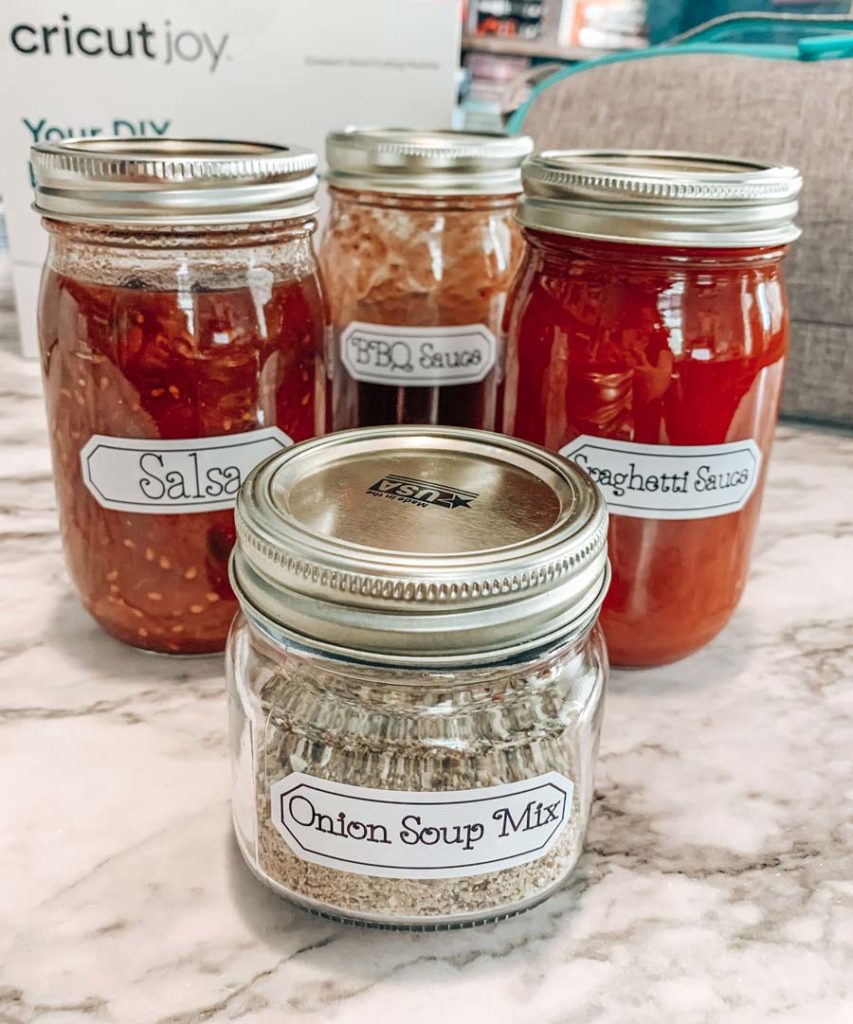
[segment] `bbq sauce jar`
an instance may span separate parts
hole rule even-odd
[[[521,235],[515,220],[522,160],[532,149],[531,139],[445,131],[354,129],[331,133],[327,139],[331,209],[319,252],[329,291],[332,331],[327,366],[329,377],[329,429],[388,424],[437,424],[496,429],[496,391],[504,369],[500,328],[507,291],[521,255]]]
[[[562,453],[586,470],[603,490],[611,515],[609,546],[614,579],[601,616],[613,664],[629,666],[657,665],[685,656],[708,642],[725,625],[738,603],[746,581],[778,409],[788,342],[789,320],[781,260],[799,233],[794,221],[801,178],[793,168],[720,157],[668,153],[567,151],[543,153],[526,162],[520,218],[528,245],[507,309],[508,349],[503,430]]]
[[[227,654],[235,833],[247,864],[267,886],[303,907],[332,918],[385,927],[427,929],[468,925],[517,913],[544,899],[569,877],[581,852],[590,812],[607,661],[596,619],[608,583],[605,507],[589,477],[556,455],[514,439],[465,429],[396,427],[343,431],[293,447],[258,466],[242,489],[237,507],[238,541],[232,561],[233,584],[243,610],[234,623]]]
[[[226,571],[234,534],[233,508],[241,482],[258,461],[292,443],[313,436],[322,427],[325,306],[311,241],[315,225],[316,155],[300,149],[231,141],[98,139],[35,146],[36,206],[51,237],[38,307],[41,355],[63,544],[71,576],[84,606],[109,633],[134,646],[165,653],[194,654],[222,650],[236,606]]]

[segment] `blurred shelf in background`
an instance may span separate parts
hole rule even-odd
[[[613,51],[583,47],[565,47],[545,40],[510,38],[495,36],[476,36],[464,35],[462,42],[462,52],[484,53],[500,56],[513,56],[570,62],[575,62],[594,59],[605,55]]]
[[[501,131],[508,115],[525,101],[536,83],[565,65],[599,58],[615,52],[641,48],[647,45],[646,20],[647,0],[468,0],[464,17],[462,47],[464,77],[458,116],[458,124],[471,130]]]

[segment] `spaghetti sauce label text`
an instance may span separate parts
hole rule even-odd
[[[683,446],[643,444],[582,435],[562,448],[559,452],[586,471],[601,489],[611,512],[628,517],[651,519],[700,519],[732,513],[743,508],[755,490],[761,465],[761,452],[752,439],[715,445]]]

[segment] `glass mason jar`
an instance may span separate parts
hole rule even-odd
[[[500,327],[508,289],[520,258],[522,243],[515,216],[521,186],[519,164],[532,147],[531,140],[445,131],[351,130],[331,133],[327,140],[331,209],[319,252],[328,289],[333,332],[326,366],[329,377],[328,425],[331,430],[382,424],[437,424],[496,429],[496,389],[503,373]]]
[[[431,928],[459,926],[511,915],[543,900],[568,877],[580,854],[590,812],[607,661],[596,618],[607,585],[606,514],[602,498],[589,479],[565,460],[513,439],[459,428],[383,427],[341,432],[297,446],[257,467],[240,493],[232,577],[243,611],[234,622],[227,654],[235,832],[246,863],[269,888],[308,909],[338,919],[388,927]]]
[[[35,147],[36,202],[51,239],[40,295],[39,328],[47,409],[64,550],[73,582],[86,609],[110,633],[128,644],[158,652],[192,654],[222,650],[236,607],[226,568],[234,539],[233,507],[241,481],[256,462],[289,444],[315,435],[323,424],[325,306],[310,237],[315,227],[316,156],[306,151],[242,143],[96,139]]]
[[[561,152],[534,157],[524,171],[526,195],[520,214],[529,246],[508,306],[508,364],[503,419],[504,431],[563,453],[586,470],[603,490],[611,513],[609,547],[614,578],[601,615],[612,663],[626,666],[656,665],[678,659],[703,646],[725,625],[738,603],[745,584],[778,409],[788,338],[788,314],[780,261],[798,232],[793,222],[801,179],[792,168],[680,154]]]

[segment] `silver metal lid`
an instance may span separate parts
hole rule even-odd
[[[524,158],[532,152],[533,142],[528,136],[515,137],[444,130],[426,130],[366,128],[353,127],[328,134],[326,142],[326,156],[329,167],[328,181],[339,188],[415,195],[490,195],[521,193],[520,167]]]
[[[279,453],[255,469],[241,488],[236,511],[238,541],[232,560],[232,582],[246,614],[273,635],[281,634],[345,656],[420,666],[498,661],[588,627],[597,615],[609,578],[606,550],[607,513],[600,492],[585,474],[561,457],[514,438],[459,428],[392,426],[346,431],[308,441]]]
[[[793,167],[706,155],[664,152],[567,150],[542,152],[526,160],[522,169],[524,192],[519,211],[520,222],[530,228],[593,239],[651,245],[722,248],[774,246],[792,242],[801,234],[794,221],[798,208],[796,199],[803,181]]]
[[[31,154],[36,181],[35,211],[56,220],[113,224],[186,225],[241,224],[310,217],[319,210],[314,197],[318,186],[316,154],[306,149],[240,141],[160,138],[151,140],[97,137],[33,146]]]

